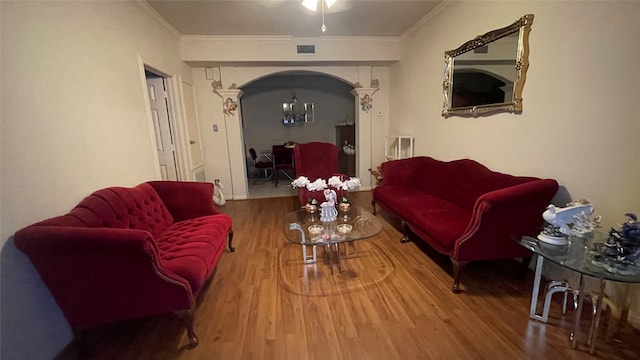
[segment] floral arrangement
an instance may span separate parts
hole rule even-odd
[[[343,181],[339,176],[332,176],[327,180],[319,178],[312,182],[306,176],[300,176],[291,183],[292,187],[297,188],[305,188],[309,191],[322,191],[330,187],[344,191],[355,190],[361,186],[361,182],[359,178],[355,177],[351,177]],[[348,202],[344,195],[340,202]]]

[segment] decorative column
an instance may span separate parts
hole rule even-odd
[[[372,177],[368,169],[372,167],[372,146],[374,139],[372,139],[372,131],[373,95],[378,89],[377,87],[363,88],[356,82],[356,88],[351,91],[355,98],[357,109],[355,114],[356,120],[356,174],[361,180],[362,185],[361,190],[371,190],[372,186]]]
[[[248,199],[246,179],[246,165],[244,155],[244,146],[242,142],[242,135],[241,116],[238,103],[240,98],[243,94],[241,90],[236,88],[234,83],[228,90],[214,85],[214,92],[220,96],[222,100],[223,112],[226,129],[227,151],[228,151],[231,180],[231,188],[233,199]]]

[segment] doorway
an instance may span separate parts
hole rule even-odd
[[[312,71],[287,71],[266,76],[248,83],[242,87],[243,95],[241,99],[242,128],[247,168],[248,198],[292,196],[296,196],[297,192],[287,185],[291,181],[282,174],[278,174],[280,182],[277,187],[268,177],[273,174],[255,168],[249,149],[253,148],[259,160],[271,155],[274,145],[282,145],[289,142],[302,143],[317,141],[336,144],[342,153],[345,139],[339,139],[337,135],[339,129],[349,124],[354,124],[356,106],[354,97],[352,93],[353,85],[335,77]],[[313,121],[286,122],[283,111],[284,104],[293,102],[300,104],[313,104]]]
[[[177,158],[175,142],[175,128],[173,119],[171,115],[169,93],[167,90],[167,78],[146,67],[145,68],[145,77],[147,86],[148,98],[153,124],[160,172],[162,180],[179,180]]]

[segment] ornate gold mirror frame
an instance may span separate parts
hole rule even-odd
[[[465,43],[456,49],[445,52],[445,67],[443,85],[443,91],[444,101],[442,114],[445,118],[454,115],[468,115],[475,116],[479,114],[496,111],[505,111],[515,113],[522,113],[522,92],[529,64],[528,60],[529,50],[528,38],[534,16],[528,13],[509,26],[489,32]],[[485,78],[492,77],[493,85],[486,85],[486,79],[481,87],[493,86],[494,90],[499,86],[507,88],[507,92],[497,89],[505,96],[496,102],[495,92],[489,96],[487,92],[474,92],[468,89],[481,86],[473,83],[474,79]],[[492,58],[489,53],[492,46],[497,48],[507,45],[512,38],[514,43],[517,37],[517,44],[513,52],[507,52],[516,56],[512,58]],[[497,66],[508,67],[515,66],[515,70],[510,75],[504,76],[496,75],[494,70]],[[464,98],[463,91],[467,94],[474,94]]]

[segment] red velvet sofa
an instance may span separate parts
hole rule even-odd
[[[191,347],[195,347],[198,341],[193,325],[193,309],[197,296],[211,275],[228,242],[229,250],[234,251],[231,243],[233,236],[231,218],[215,209],[212,199],[213,185],[208,183],[161,181],[151,181],[131,188],[113,187],[98,190],[84,199],[67,214],[42,221],[20,230],[15,235],[15,245],[28,256],[59,306],[78,339],[84,330],[99,324],[173,312],[185,322]]]
[[[384,181],[374,189],[372,203],[374,215],[376,211],[376,204],[391,214],[401,218],[403,230],[402,242],[409,241],[409,229],[439,252],[449,256],[453,265],[453,293],[460,292],[459,280],[462,267],[472,261],[522,257],[525,271],[532,256],[530,252],[510,238],[510,234],[515,231],[542,226],[543,220],[541,215],[559,189],[556,180],[508,175],[492,171],[475,161],[467,159],[446,162],[427,157],[415,157],[382,163]]]

